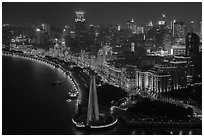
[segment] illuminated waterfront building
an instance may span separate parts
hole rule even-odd
[[[145,91],[152,91],[156,93],[165,92],[176,89],[187,88],[187,77],[192,77],[193,73],[193,65],[188,62],[188,58],[186,58],[182,57],[184,58],[179,58],[171,60],[161,63],[157,64],[151,69],[145,71],[144,69],[137,69],[136,72],[135,80],[136,84],[135,85],[137,89]]]
[[[187,88],[187,86],[191,83],[194,72],[194,66],[190,60],[190,57],[176,56],[172,59],[168,59],[158,63],[152,66],[153,65],[146,65],[148,64],[142,66],[130,65],[121,66],[121,67],[114,65],[116,63],[104,62],[104,64],[99,67],[102,73],[101,73],[108,82],[113,85],[121,87],[126,90],[129,91],[141,91],[158,93],[162,92],[166,92],[177,89]]]
[[[170,77],[170,75],[161,71],[157,70],[159,69],[154,68],[154,69],[146,71],[138,70],[136,72],[136,85],[137,89],[145,91],[152,91],[156,93],[161,92],[166,92],[168,91],[168,87],[169,83],[168,84]]]
[[[123,73],[124,73],[124,78],[123,76],[124,81],[123,86],[128,90],[135,90],[136,86],[135,83],[136,77],[135,79],[136,74],[135,76],[136,70],[136,66],[128,65]]]
[[[106,62],[110,60],[113,60],[117,57],[112,54],[113,52],[112,51],[112,47],[111,47],[107,45],[106,45],[104,46],[100,49],[99,48],[97,59],[98,65],[101,66]]]

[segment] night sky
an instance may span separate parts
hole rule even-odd
[[[166,15],[167,24],[169,24],[171,20],[175,19],[181,21],[188,22],[192,19],[197,22],[200,22],[202,18],[202,2],[181,2],[179,3],[175,2],[169,3],[163,2],[165,3],[156,2],[152,3],[148,2],[143,3],[136,2],[132,3],[128,2],[127,3],[123,2],[111,3],[107,2],[105,3],[97,2],[96,3],[86,2],[85,3],[79,2],[76,3],[70,2],[41,3],[43,2],[34,3],[28,2],[29,3],[22,2],[14,3],[8,2],[10,3],[3,2],[2,7],[2,22],[5,23],[18,24],[33,23],[31,24],[38,23],[47,23],[51,25],[63,25],[73,23],[75,15],[75,11],[82,10],[80,11],[85,11],[85,19],[88,24],[96,24],[100,25],[104,24],[120,24],[124,25],[127,20],[131,20],[132,16],[134,18],[136,25],[147,24],[151,19],[154,23],[161,18],[162,13]]]

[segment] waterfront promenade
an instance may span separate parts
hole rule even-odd
[[[140,118],[134,115],[130,116],[131,114],[123,110],[123,109],[119,107],[115,109],[119,110],[117,112],[126,123],[127,125],[134,126],[152,126],[150,125],[159,126],[168,126],[173,125],[178,127],[181,126],[191,126],[195,125],[197,126],[201,126],[200,122],[192,123],[194,122],[173,122],[173,124],[171,124],[168,122],[157,122],[149,121],[149,120],[144,118]],[[79,90],[79,88],[78,84],[74,79],[71,73],[66,69],[59,63],[53,62],[44,58],[40,57],[31,56],[24,54],[19,54],[7,52],[3,52],[3,55],[6,55],[20,57],[29,59],[34,60],[45,63],[53,67],[54,68],[59,68],[63,73],[67,74],[68,77],[72,80],[72,84],[75,86],[76,90]]]

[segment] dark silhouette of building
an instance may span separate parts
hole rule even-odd
[[[190,31],[191,33],[195,33],[196,26],[194,21],[192,19],[190,22]]]
[[[48,24],[42,24],[41,26],[36,29],[36,42],[37,46],[40,46],[40,48],[45,48],[45,49],[49,47],[50,41],[50,28]]]
[[[186,37],[186,56],[189,56],[191,59],[194,66],[194,70],[195,68],[194,73],[195,71],[194,76],[196,77],[202,74],[202,52],[199,52],[200,40],[199,36],[197,34],[193,33],[188,33]]]
[[[200,39],[198,35],[194,33],[188,33],[186,37],[186,54],[187,56],[191,56],[191,54],[195,54],[199,52]]]

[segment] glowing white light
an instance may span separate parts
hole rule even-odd
[[[134,22],[133,17],[131,21],[133,24]]]
[[[41,31],[39,30],[41,29],[36,29],[37,32]]]

